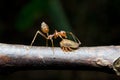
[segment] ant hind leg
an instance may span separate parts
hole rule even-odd
[[[38,30],[35,35],[30,45],[30,48],[32,46],[38,34],[39,34],[45,38],[47,39],[47,38],[42,32]]]

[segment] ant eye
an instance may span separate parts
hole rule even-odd
[[[65,31],[61,31],[61,34],[66,34],[66,32]]]
[[[66,33],[65,31],[61,31],[60,33],[62,34],[60,35],[64,37],[67,38]]]

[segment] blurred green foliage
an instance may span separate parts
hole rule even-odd
[[[32,27],[34,23],[34,21],[43,16],[45,11],[46,11],[46,7],[48,7],[47,2],[48,4],[48,0],[32,0],[23,7],[22,8],[20,11],[20,12],[16,21],[16,28],[19,30],[23,31],[29,28],[30,27]]]
[[[20,12],[16,21],[16,28],[21,31],[23,31],[27,29],[32,26],[33,26],[33,25],[35,21],[36,20],[40,18],[43,18],[41,17],[45,15],[45,14],[50,16],[54,23],[56,27],[57,28],[61,30],[61,29],[71,31],[70,26],[67,20],[61,5],[59,1],[60,0],[51,0],[53,1],[49,0],[31,0],[30,2],[23,7],[22,8]]]

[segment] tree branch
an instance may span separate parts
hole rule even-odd
[[[34,70],[43,69],[47,70],[48,69],[61,69],[84,70],[97,70],[110,73],[114,73],[113,69],[113,65],[114,61],[120,57],[120,46],[109,46],[91,47],[81,47],[78,49],[74,51],[70,52],[64,52],[58,47],[56,47],[54,48],[55,54],[53,54],[53,49],[52,51],[51,47],[36,47],[34,46],[30,48],[29,46],[22,45],[4,44],[1,43],[0,46],[0,72],[3,73],[20,70],[28,70],[32,69]]]

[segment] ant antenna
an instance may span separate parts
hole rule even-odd
[[[81,44],[80,40],[71,32],[66,32],[69,33],[71,35],[74,40],[75,41],[79,43],[80,44]]]

